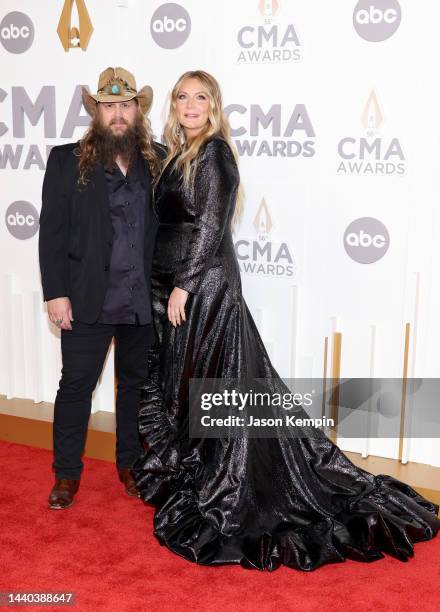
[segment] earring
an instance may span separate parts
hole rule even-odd
[[[181,133],[181,128],[179,123],[176,128],[176,133],[177,137],[179,137],[180,139]]]

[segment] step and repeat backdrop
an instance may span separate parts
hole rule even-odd
[[[439,177],[440,90],[438,78],[440,3],[436,0],[188,0],[169,2],[151,0],[2,0],[0,7],[0,165],[1,187],[0,258],[0,394],[39,401],[53,401],[61,372],[59,332],[49,325],[41,293],[37,250],[42,179],[51,146],[80,139],[90,120],[81,102],[82,84],[95,93],[99,73],[108,66],[122,66],[135,74],[139,88],[149,83],[155,92],[150,116],[156,137],[161,139],[172,87],[183,71],[201,68],[213,74],[222,85],[225,109],[239,156],[245,199],[244,213],[234,236],[245,296],[278,372],[285,377],[319,377],[337,372],[343,377],[401,377],[406,367],[407,376],[440,377],[440,258]],[[114,411],[113,354],[110,350],[92,409]],[[399,440],[339,440],[344,449],[395,457]],[[413,440],[405,446],[404,459],[440,465],[436,440]]]

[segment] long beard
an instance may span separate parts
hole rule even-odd
[[[118,122],[126,124],[127,127],[123,134],[114,134],[111,129],[111,123],[108,127],[103,125],[98,117],[94,120],[92,128],[95,134],[95,147],[97,158],[106,168],[113,168],[116,158],[120,157],[127,167],[133,163],[142,138],[143,128],[141,116],[137,115],[133,125],[128,124],[122,117]]]

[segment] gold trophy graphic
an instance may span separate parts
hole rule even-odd
[[[364,127],[366,131],[367,136],[371,137],[375,136],[378,129],[383,122],[383,115],[379,105],[376,93],[373,88],[368,98],[365,106],[361,116],[361,120]]]
[[[93,31],[93,26],[85,4],[85,0],[65,0],[60,19],[58,25],[57,32],[64,49],[67,53],[72,48],[80,48],[84,51],[86,50]],[[71,25],[73,5],[76,4],[79,22],[78,27]]]
[[[273,226],[272,220],[269,211],[265,198],[263,198],[257,211],[253,224],[257,232],[261,236],[267,236],[271,230]]]

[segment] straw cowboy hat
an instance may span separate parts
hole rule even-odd
[[[128,71],[120,67],[109,67],[100,74],[98,85],[98,90],[96,95],[90,94],[88,90],[83,86],[82,91],[83,103],[88,113],[93,116],[96,111],[97,102],[121,102],[130,100],[136,98],[143,114],[147,113],[151,106],[153,98],[153,89],[149,86],[145,86],[138,92],[136,86],[136,82],[134,76]]]

